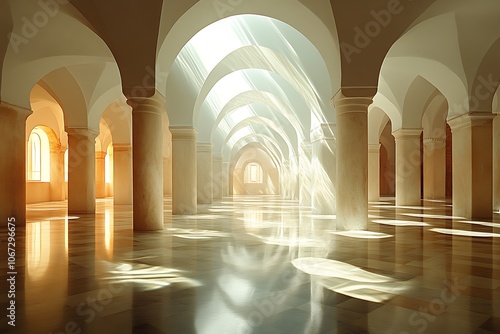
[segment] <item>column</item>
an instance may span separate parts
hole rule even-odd
[[[172,161],[170,157],[166,158],[164,156],[163,161],[163,181],[164,179],[163,192],[164,196],[171,196],[172,194]]]
[[[368,128],[367,123],[368,106],[372,103],[372,99],[368,97],[346,97],[340,92],[334,97],[334,104],[336,109],[337,139],[337,195],[337,230],[362,230],[367,228],[368,214],[368,186],[367,182],[368,174]]]
[[[453,119],[449,121],[453,136],[453,215],[469,219],[484,218],[492,218],[492,204],[493,200],[492,195],[493,190],[492,159],[493,144],[492,125],[493,114],[489,113],[474,113],[461,116]]]
[[[51,145],[50,154],[50,197],[51,201],[65,201],[65,185],[64,162],[64,156],[66,148],[61,146],[59,143],[56,145]]]
[[[368,200],[374,202],[380,201],[380,144],[369,144],[368,147]]]
[[[0,179],[2,185],[0,188],[0,225],[6,225],[9,218],[15,218],[17,223],[25,223],[26,219],[26,119],[31,114],[31,110],[16,106],[0,101]]]
[[[68,137],[68,212],[78,214],[90,214],[95,213],[95,201],[96,197],[95,182],[95,142],[98,132],[85,128],[66,128]]]
[[[127,102],[132,108],[132,140],[133,162],[133,218],[134,230],[143,231],[163,230],[163,152],[162,113],[165,112],[164,107],[165,103],[164,98],[157,93],[151,97],[138,97],[130,98]]]
[[[119,144],[113,143],[113,185],[114,205],[133,205],[132,176],[132,146],[129,144]]]
[[[105,162],[106,152],[96,152],[95,172],[96,192],[96,198],[105,198],[106,196],[105,170]]]
[[[213,178],[212,145],[209,143],[197,143],[197,204],[211,204],[213,200]]]
[[[197,133],[195,129],[191,127],[172,127],[171,125],[170,129],[172,136],[172,211],[174,215],[192,215],[197,213],[197,182],[196,137]]]
[[[223,160],[222,167],[222,182],[223,180],[222,187],[222,193],[223,197],[225,197],[229,196],[229,176],[230,178],[229,171],[229,162],[224,162]]]
[[[300,144],[298,157],[294,156],[290,158],[290,167],[288,176],[290,184],[291,195],[294,200],[298,199],[300,207],[311,207],[312,205],[311,189],[312,185],[312,170],[311,166],[312,150],[312,145],[310,141],[305,141]]]
[[[337,170],[336,165],[336,148],[335,129],[336,125],[332,123],[325,123],[313,132],[314,136],[312,143],[312,166],[311,171],[314,176],[312,179],[312,209],[314,214],[323,215],[332,215],[336,214],[336,174]]]
[[[446,138],[429,138],[424,135],[423,146],[423,163],[424,199],[446,199]]]
[[[212,158],[213,174],[213,199],[216,200],[221,200],[223,196],[223,172],[222,157],[220,156],[213,156]]]
[[[500,115],[496,115],[494,119],[493,124],[493,160],[494,158],[493,169],[494,180],[493,187],[493,209],[496,211],[500,211]]]
[[[417,206],[421,205],[421,157],[420,136],[423,129],[401,129],[393,132],[396,142],[396,206]]]

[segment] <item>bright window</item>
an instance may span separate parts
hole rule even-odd
[[[261,165],[257,163],[253,162],[246,165],[244,176],[244,183],[262,183],[263,179],[263,174]]]
[[[110,144],[107,149],[107,153],[105,157],[105,183],[112,183],[113,175],[113,149],[112,144]]]
[[[65,178],[65,182],[68,182],[68,156],[69,152],[67,148],[64,155],[64,168]]]
[[[35,181],[50,182],[50,146],[48,137],[44,131],[41,128],[37,127],[32,130],[28,140],[27,169],[27,181]]]

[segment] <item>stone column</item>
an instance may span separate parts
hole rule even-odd
[[[424,199],[446,199],[446,138],[424,138],[423,143],[424,147],[423,156],[423,163]]]
[[[162,113],[165,112],[164,107],[165,103],[164,98],[157,93],[151,97],[138,97],[130,98],[127,102],[132,108],[132,139],[133,161],[133,218],[134,230],[143,231],[163,230],[163,145],[162,122]]]
[[[213,178],[212,145],[209,143],[197,143],[197,204],[211,204],[213,200]]]
[[[369,144],[368,147],[368,200],[374,202],[380,201],[380,144]]]
[[[57,145],[51,146],[50,153],[50,197],[51,201],[65,201],[65,191],[66,185],[65,185],[64,162],[64,156],[66,148],[61,146],[59,143]]]
[[[230,179],[229,170],[229,162],[224,162],[223,160],[222,167],[222,193],[223,197],[225,197],[229,196],[229,177]]]
[[[494,159],[493,168],[493,175],[494,179],[493,188],[493,209],[496,211],[500,211],[500,115],[496,115],[494,119],[493,124],[493,161]]]
[[[492,207],[493,197],[492,153],[493,149],[492,124],[493,114],[489,113],[478,113],[480,112],[461,116],[453,119],[449,121],[453,136],[453,215],[469,219],[484,218],[491,218],[493,209]]]
[[[393,132],[396,142],[396,205],[401,206],[417,206],[421,205],[421,157],[420,136],[423,129],[401,129]]]
[[[191,127],[172,127],[171,125],[170,129],[172,136],[172,211],[174,215],[192,215],[197,213],[197,171],[196,148],[196,137],[197,133],[195,129]]]
[[[85,128],[66,128],[68,137],[68,212],[78,214],[90,214],[95,213],[95,201],[96,197],[95,182],[95,142],[98,132]]]
[[[0,181],[1,185],[0,190],[0,224],[4,227],[7,223],[9,218],[15,218],[16,223],[23,224],[26,222],[26,135],[26,119],[31,114],[31,110],[16,106],[0,101]]]
[[[133,205],[132,176],[132,147],[128,144],[113,144],[113,185],[114,205]]]
[[[334,97],[334,104],[336,109],[337,137],[337,194],[337,230],[362,230],[367,228],[368,216],[368,128],[367,123],[368,106],[372,103],[372,99],[368,97],[346,97],[340,92]]]
[[[336,174],[337,170],[336,165],[336,146],[335,129],[336,125],[332,123],[325,123],[313,132],[312,151],[312,166],[311,170],[312,176],[312,188],[311,192],[312,202],[312,210],[314,214],[323,215],[332,215],[336,214]]]
[[[213,169],[213,199],[216,200],[221,200],[223,196],[223,172],[222,157],[220,156],[214,156],[212,157]]]
[[[305,141],[300,144],[298,157],[294,156],[290,158],[290,163],[288,173],[288,177],[291,194],[291,199],[296,200],[298,199],[300,207],[312,207],[312,201],[311,193],[312,183],[312,170],[311,166],[312,150],[312,145],[310,141]]]
[[[106,193],[105,170],[105,164],[106,152],[96,152],[95,174],[96,190],[96,198],[104,198],[106,197]]]
[[[164,156],[163,161],[163,172],[164,188],[163,190],[164,196],[171,196],[172,194],[172,161],[170,157],[166,158]]]

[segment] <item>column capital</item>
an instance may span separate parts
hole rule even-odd
[[[208,143],[197,143],[197,152],[201,152],[210,153],[212,152],[212,144]]]
[[[459,131],[463,129],[478,126],[492,126],[492,121],[496,115],[492,113],[488,112],[477,112],[475,113],[471,113],[462,115],[449,120],[448,119],[448,123],[452,131],[452,132]]]
[[[23,107],[8,103],[0,100],[0,116],[2,113],[9,112],[14,112],[20,117],[25,119],[32,114],[32,110],[28,108]]]
[[[95,158],[98,159],[105,159],[107,153],[106,152],[98,151],[95,154]]]
[[[392,134],[395,138],[396,140],[401,139],[413,138],[417,137],[419,138],[422,133],[423,129],[415,128],[410,129],[406,128],[404,129],[400,129],[393,132]]]
[[[129,97],[127,100],[127,104],[132,107],[132,113],[153,113],[155,114],[163,112],[165,109],[166,100],[160,93],[156,92],[153,96],[149,97]]]
[[[132,150],[132,146],[129,144],[117,144],[113,143],[112,148],[113,146],[113,152],[130,152]]]
[[[68,126],[65,130],[68,135],[73,137],[80,138],[87,138],[90,140],[95,140],[99,134],[100,133],[96,131],[88,128],[82,128],[74,127],[70,128]]]
[[[428,137],[430,138],[424,138],[423,140],[423,144],[429,148],[441,148],[446,146],[446,138]]]
[[[169,130],[170,130],[172,136],[172,140],[196,140],[197,134],[197,132],[195,128],[190,126],[170,126]]]
[[[212,157],[212,161],[214,162],[218,162],[222,163],[223,158],[221,157],[223,156],[217,155],[213,155]]]
[[[333,98],[333,104],[336,111],[337,115],[340,115],[348,113],[368,113],[368,106],[373,103],[373,96],[376,91],[376,88],[370,87],[343,87],[337,92]]]
[[[369,144],[368,147],[368,153],[378,153],[376,154],[380,153],[380,150],[381,144]]]

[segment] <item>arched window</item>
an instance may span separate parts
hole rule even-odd
[[[28,181],[41,181],[41,167],[42,163],[41,158],[41,151],[42,147],[41,143],[41,139],[38,133],[32,132],[30,135],[28,145]]]
[[[246,165],[244,175],[244,183],[262,183],[263,179],[263,173],[261,165],[255,162],[253,162]]]

